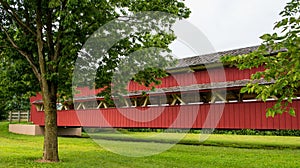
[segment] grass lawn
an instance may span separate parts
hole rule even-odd
[[[0,125],[0,167],[81,167],[139,167],[167,167],[223,167],[300,167],[300,137],[280,137],[258,136],[213,135],[201,145],[197,140],[200,136],[195,134],[190,134],[178,144],[166,151],[156,155],[145,157],[127,157],[112,153],[102,148],[90,138],[75,138],[59,137],[59,151],[61,162],[57,163],[38,163],[34,161],[42,157],[42,151],[43,137],[39,136],[34,136],[18,135],[7,132],[8,123],[1,122]],[[134,133],[133,139],[124,139],[133,143],[132,140],[137,141],[143,137],[148,136],[152,133]],[[105,139],[113,145],[116,141],[108,134],[98,135]],[[148,141],[139,142],[139,143],[152,144],[159,146],[162,143],[152,138]],[[173,141],[171,133],[167,141]],[[195,144],[193,145],[185,145],[187,144]]]

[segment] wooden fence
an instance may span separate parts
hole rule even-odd
[[[11,111],[9,112],[9,116],[8,118],[9,122],[29,122],[30,118],[30,111]]]

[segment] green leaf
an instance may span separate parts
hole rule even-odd
[[[292,108],[290,108],[289,113],[290,115],[295,117],[296,115],[295,110]]]
[[[248,92],[249,89],[247,87],[243,87],[240,91],[240,93],[244,93]]]
[[[261,36],[260,39],[267,41],[271,39],[273,37],[269,34],[265,34]]]

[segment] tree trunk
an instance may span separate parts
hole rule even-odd
[[[47,65],[46,61],[56,61],[51,59],[50,60],[51,56],[46,57],[47,54],[44,53],[43,29],[42,16],[43,16],[42,9],[42,0],[37,0],[36,3],[37,8],[36,9],[36,17],[37,35],[36,39],[37,43],[40,71],[40,76],[37,76],[39,80],[43,98],[45,117],[45,127],[44,144],[43,161],[59,162],[58,151],[57,125],[57,111],[56,107],[57,93],[57,83],[50,79],[47,79],[47,75],[51,75],[57,73],[57,69],[50,65]]]
[[[43,160],[48,161],[54,162],[58,162],[59,161],[58,152],[58,148],[57,127],[57,116],[56,101],[57,95],[56,97],[57,89],[53,86],[43,86],[43,90],[42,92],[44,105],[45,119],[45,128],[44,143]]]

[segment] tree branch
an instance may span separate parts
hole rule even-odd
[[[0,5],[1,3],[4,9],[8,14],[12,16],[17,23],[19,25],[25,30],[29,31],[31,33],[35,36],[36,36],[36,34],[29,26],[29,25],[24,24],[20,18],[17,14],[9,5],[6,1],[0,0]]]
[[[24,12],[24,14],[25,20],[26,18],[25,23],[26,25],[30,25],[30,21],[32,21],[30,19],[29,10],[25,4],[26,0],[24,3],[25,14]]]
[[[38,69],[35,65],[32,57],[26,52],[19,48],[13,40],[9,35],[5,28],[1,25],[0,24],[0,29],[2,29],[5,34],[6,35],[8,40],[12,46],[14,48],[23,56],[24,56],[29,63],[35,75],[38,79],[39,81],[41,76]]]
[[[61,42],[61,36],[62,38],[64,29],[62,25],[62,20],[63,22],[64,18],[61,18],[59,24],[58,34],[56,39],[55,46],[54,60],[57,60],[57,64],[59,64],[60,56],[61,44],[60,40]],[[61,7],[61,11],[64,11],[66,7],[66,5],[68,1],[69,0],[64,0],[62,3]]]
[[[2,45],[4,46],[0,46],[0,50],[2,48],[12,48],[9,46]]]
[[[60,27],[59,29],[59,33],[57,37],[55,45],[54,60],[57,60],[57,64],[59,64],[60,54],[61,43],[60,42],[62,34],[62,31]]]
[[[40,82],[41,86],[46,87],[44,78],[47,73],[45,58],[44,56],[45,56],[43,52],[44,43],[42,39],[43,34],[42,31],[43,27],[42,20],[41,0],[39,0],[35,3],[37,3],[36,12],[36,18],[37,34],[37,38],[36,38],[38,50],[39,63],[41,74],[42,75],[41,78]]]
[[[46,18],[46,26],[45,30],[46,28],[47,44],[49,49],[49,53],[48,53],[51,58],[51,60],[54,60],[53,56],[54,54],[54,46],[53,41],[52,26],[53,26],[52,23],[52,10],[49,8],[47,8],[46,15],[47,15]]]

